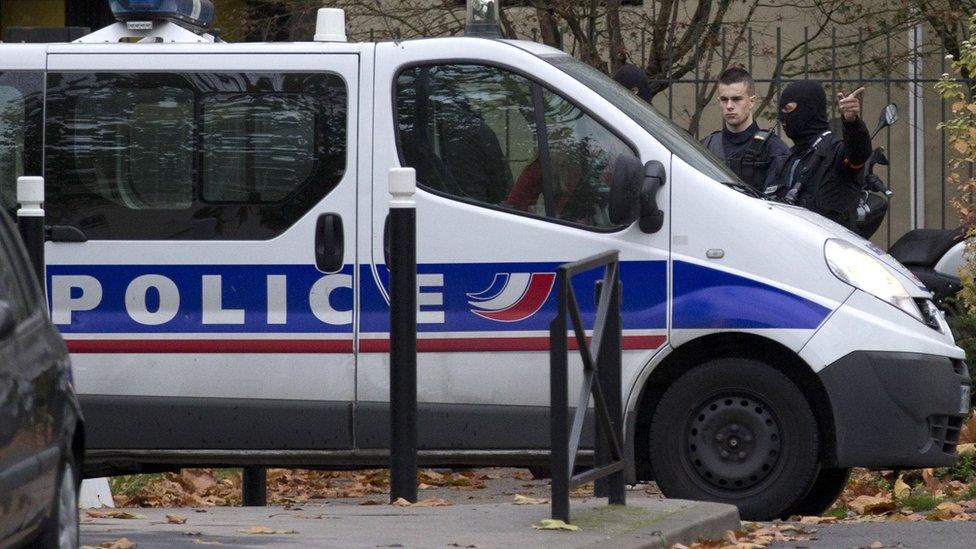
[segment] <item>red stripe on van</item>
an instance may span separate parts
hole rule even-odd
[[[68,350],[73,353],[300,353],[352,353],[352,340],[302,340],[290,339],[268,340],[229,340],[225,339],[205,340],[144,340],[130,339],[108,340],[77,340],[67,340]],[[418,352],[548,351],[548,337],[497,337],[493,338],[465,338],[421,339],[417,341]],[[647,336],[622,336],[622,346],[624,350],[652,350],[660,347],[667,341],[664,335]],[[359,345],[362,352],[389,352],[389,339],[363,339]],[[575,338],[569,340],[569,350],[578,350]]]
[[[511,351],[549,351],[549,337],[497,337],[495,338],[444,338],[418,339],[417,344],[418,352],[448,352]],[[662,335],[650,336],[622,336],[622,346],[624,350],[652,350],[661,347],[666,341],[666,337]],[[360,341],[360,352],[389,352],[389,339],[365,339]],[[570,338],[568,348],[573,351],[578,349],[575,338]]]

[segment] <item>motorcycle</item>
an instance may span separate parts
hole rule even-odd
[[[959,273],[964,264],[965,238],[965,231],[962,227],[955,229],[917,229],[910,231],[897,240],[889,249],[889,254],[915,274],[933,294],[933,300],[939,309],[951,314],[951,301],[961,288]]]

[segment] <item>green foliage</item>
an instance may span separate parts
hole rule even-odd
[[[951,467],[937,469],[934,473],[936,478],[946,481],[956,480],[965,483],[976,482],[976,454],[966,454],[958,457],[955,463]]]
[[[898,500],[898,504],[903,507],[908,507],[915,511],[923,511],[932,509],[939,505],[943,500],[928,494],[909,495]]]
[[[822,516],[825,517],[833,517],[839,520],[845,519],[847,516],[847,511],[846,507],[842,506],[833,507],[824,512]]]

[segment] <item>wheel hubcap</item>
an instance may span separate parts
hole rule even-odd
[[[687,426],[687,455],[700,481],[723,490],[743,490],[758,484],[771,474],[779,460],[781,445],[780,425],[763,401],[751,396],[726,396],[715,397],[704,403],[697,411]]]
[[[78,511],[77,507],[78,501],[73,468],[67,464],[63,469],[58,501],[59,548],[64,549],[75,549],[78,545]]]

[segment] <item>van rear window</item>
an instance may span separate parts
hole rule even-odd
[[[197,73],[62,73],[48,75],[47,160],[48,213],[53,223],[76,226],[90,239],[206,239],[257,240],[274,238],[298,220],[338,184],[346,171],[347,93],[344,81],[336,74]]]
[[[12,72],[0,73],[0,207],[12,213],[16,207],[16,179],[24,175],[41,175],[40,170],[40,131],[42,111],[42,76],[38,73]]]

